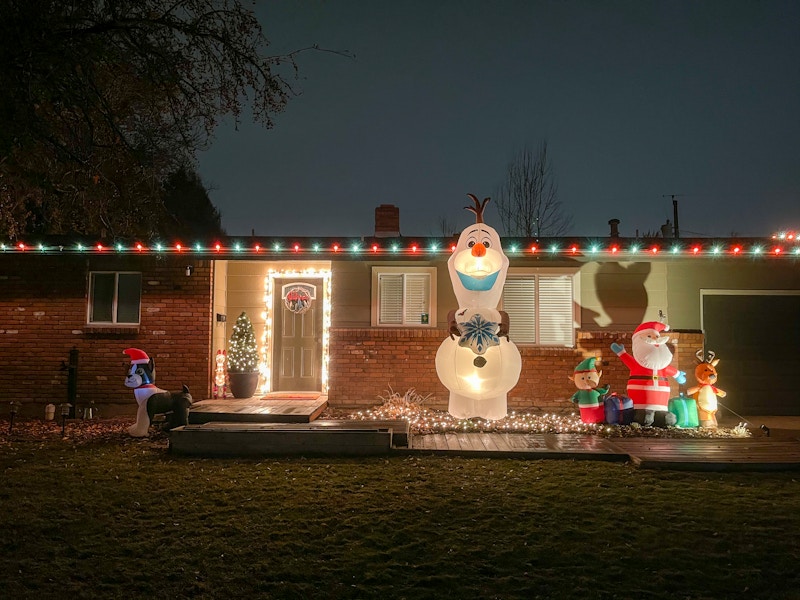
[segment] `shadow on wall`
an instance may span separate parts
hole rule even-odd
[[[602,313],[593,313],[592,317],[596,324],[602,328],[617,329],[623,329],[637,326],[643,321],[648,305],[648,296],[645,283],[651,271],[651,264],[647,262],[626,263],[625,265],[613,262],[601,263],[594,277],[597,299],[602,309]]]

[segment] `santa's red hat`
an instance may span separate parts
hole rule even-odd
[[[149,363],[150,359],[147,354],[143,351],[139,349],[133,348],[128,348],[123,351],[123,353],[129,356],[132,364],[145,364]]]
[[[654,330],[660,334],[666,331],[669,331],[669,327],[667,324],[657,321],[646,322],[639,325],[633,333],[633,335],[647,331]]]

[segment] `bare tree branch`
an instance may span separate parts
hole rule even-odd
[[[504,183],[500,185],[495,196],[496,206],[506,235],[538,238],[563,235],[571,226],[572,218],[564,213],[562,204],[558,198],[558,186],[554,179],[547,151],[547,143],[545,140],[535,151],[526,146],[515,155],[508,165]]]

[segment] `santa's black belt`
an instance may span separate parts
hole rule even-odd
[[[631,379],[645,380],[660,381],[667,382],[669,378],[665,377],[654,376],[636,375],[632,375],[628,378]]]

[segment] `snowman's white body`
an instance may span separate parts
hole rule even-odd
[[[501,321],[501,315],[497,308],[500,301],[509,263],[502,250],[497,231],[481,222],[466,228],[461,234],[456,248],[448,261],[448,268],[459,308],[456,312],[456,322],[462,334],[459,338],[448,337],[442,342],[436,356],[437,375],[450,392],[449,413],[458,418],[479,417],[495,421],[507,415],[507,394],[517,384],[521,369],[521,357],[514,343],[496,335]],[[475,252],[476,245],[483,246],[483,251]]]

